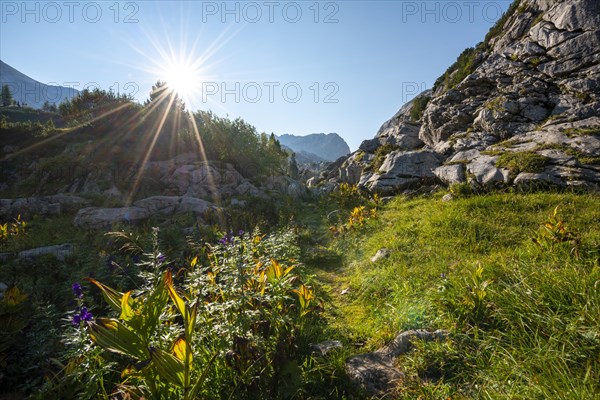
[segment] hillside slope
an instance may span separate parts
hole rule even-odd
[[[371,190],[386,193],[398,192],[410,187],[443,183],[447,184],[466,183],[473,187],[516,185],[536,185],[582,187],[598,191],[600,180],[600,3],[594,0],[568,0],[557,2],[542,0],[521,0],[513,3],[505,15],[476,48],[465,50],[451,67],[436,82],[433,89],[418,96],[382,126],[374,139],[366,141],[343,164],[332,166],[320,179],[330,187],[340,182],[349,182]]]

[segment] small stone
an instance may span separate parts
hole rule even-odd
[[[326,356],[330,352],[337,349],[341,349],[343,346],[341,342],[336,340],[331,341],[326,341],[311,345],[310,347],[313,355],[320,356]]]
[[[444,195],[442,199],[443,202],[447,202],[451,201],[455,199],[455,197],[452,193],[448,193]]]
[[[377,251],[377,253],[369,260],[374,263],[375,263],[382,259],[388,258],[391,255],[391,251],[389,249],[385,248],[382,248]]]

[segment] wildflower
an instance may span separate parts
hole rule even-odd
[[[220,244],[225,246],[229,244],[232,245],[234,244],[234,235],[233,231],[228,232],[230,233],[224,235],[219,241]]]
[[[76,298],[81,298],[83,297],[83,291],[81,285],[78,283],[73,283],[72,286],[72,290]]]
[[[441,277],[442,279],[446,279],[446,274],[445,273],[441,273]]]
[[[82,320],[85,321],[91,321],[93,317],[93,315],[88,311],[87,307],[83,307],[82,306],[80,315]]]
[[[160,263],[163,263],[166,259],[166,257],[161,253],[159,253],[157,257],[157,261]]]
[[[242,237],[245,233],[245,231],[243,230],[239,230],[238,232],[238,236]]]
[[[87,307],[82,307],[79,312],[74,315],[72,320],[72,324],[75,326],[79,325],[82,322],[86,321],[90,321],[93,319],[93,315],[88,311]]]

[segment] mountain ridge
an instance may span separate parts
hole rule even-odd
[[[287,133],[276,137],[283,145],[292,149],[293,151],[298,152],[310,157],[311,153],[315,155],[322,160],[331,162],[350,153],[350,148],[343,138],[336,133],[315,133],[303,136],[288,134]],[[320,160],[316,159],[314,161],[318,162]]]
[[[42,107],[46,101],[50,104],[58,105],[65,100],[71,99],[79,93],[77,89],[56,85],[47,85],[32,78],[4,62],[0,59],[0,86],[8,85],[14,100],[23,105],[27,105],[38,109]]]

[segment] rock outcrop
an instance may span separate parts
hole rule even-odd
[[[11,199],[0,199],[0,220],[6,220],[17,217],[19,214],[24,218],[29,218],[35,215],[45,216],[50,215],[59,215],[64,212],[70,212],[75,211],[89,204],[89,201],[81,197],[62,194],[57,195]]]
[[[356,183],[363,188],[384,193],[397,192],[410,187],[440,183],[448,184],[465,183],[480,187],[510,185],[549,185],[563,187],[581,187],[591,190],[600,190],[600,2],[593,0],[521,0],[514,3],[501,21],[476,48],[467,50],[436,84],[432,90],[423,93],[402,107],[400,111],[380,128],[375,138],[362,143],[359,150],[324,172],[318,181],[326,189],[340,182]]]
[[[154,214],[167,215],[190,212],[194,214],[199,220],[208,219],[217,216],[221,209],[212,203],[201,199],[187,196],[154,196],[134,202],[133,206],[126,207],[112,208],[89,207],[79,210],[75,217],[73,222],[75,226],[83,228],[94,229],[110,229],[115,223],[137,224],[147,219]]]

